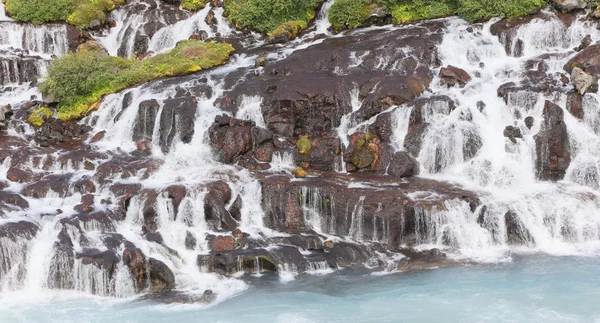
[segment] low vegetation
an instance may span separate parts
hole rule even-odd
[[[5,3],[7,13],[13,18],[19,21],[30,22],[36,24],[40,24],[48,22],[65,21],[81,29],[92,27],[97,24],[103,24],[106,19],[106,13],[125,3],[126,0],[1,0]]]
[[[45,81],[39,85],[43,94],[54,98],[58,103],[58,118],[65,120],[79,118],[85,115],[92,105],[100,101],[103,96],[162,77],[179,76],[185,75],[203,70],[226,63],[230,56],[235,51],[230,44],[212,42],[208,43],[195,40],[188,40],[179,43],[176,48],[167,53],[161,54],[142,60],[131,60],[111,56],[99,51],[82,51],[75,53],[70,53],[60,58],[54,60],[48,70],[48,75]]]
[[[372,15],[384,13],[384,15],[391,16],[394,23],[403,23],[449,16],[458,15],[469,22],[485,20],[495,17],[513,17],[527,14],[548,4],[550,0],[505,0],[501,1],[495,0],[336,0],[329,11],[329,19],[333,27],[338,30],[353,28],[363,25]]]
[[[206,0],[182,0],[181,4],[182,8],[188,10],[193,11],[197,11],[205,8],[207,3]]]
[[[249,28],[275,37],[285,34],[290,38],[294,38],[298,32],[306,28],[309,22],[314,19],[316,8],[324,1],[320,0],[296,0],[292,1],[286,0],[224,0],[225,13],[230,21],[239,29]]]

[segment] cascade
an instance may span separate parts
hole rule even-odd
[[[329,32],[328,11],[334,1],[325,1],[311,30],[285,45],[267,45],[255,36],[236,33],[223,17],[223,9],[209,5],[194,14],[153,0],[135,3],[144,9],[131,10],[131,3],[110,13],[115,26],[93,35],[112,55],[130,58],[142,52],[163,52],[174,47],[177,42],[204,32],[206,37],[241,37],[249,47],[222,67],[181,78],[157,80],[104,97],[97,111],[78,123],[92,130],[84,145],[90,150],[48,152],[23,143],[34,131],[29,127],[21,131],[11,128],[7,134],[26,149],[3,159],[0,169],[1,198],[10,195],[12,204],[0,207],[0,292],[39,292],[58,288],[101,297],[128,298],[152,289],[147,275],[160,276],[168,286],[170,272],[177,292],[198,297],[210,289],[220,302],[249,288],[243,273],[259,276],[275,271],[285,283],[304,273],[323,275],[343,267],[360,266],[378,271],[397,272],[408,259],[403,252],[428,252],[439,249],[453,259],[487,262],[505,261],[518,252],[541,252],[558,255],[596,255],[600,249],[600,217],[595,216],[600,206],[600,119],[598,94],[588,93],[581,97],[582,118],[575,117],[566,107],[571,86],[548,92],[524,85],[528,62],[550,52],[543,62],[547,74],[557,76],[585,35],[600,41],[600,32],[593,23],[576,19],[567,27],[551,11],[500,36],[491,33],[497,19],[475,26],[458,18],[446,18],[434,25],[371,27],[336,36]],[[26,85],[45,73],[48,57],[68,52],[67,27],[55,23],[41,26],[13,23],[0,13],[0,50],[0,85],[16,87],[0,94],[3,103],[21,102],[39,94],[34,86]],[[536,176],[536,136],[543,128],[545,101],[557,103],[563,113],[572,160],[560,182],[541,181]],[[412,156],[420,165],[420,175],[412,178],[393,178],[390,161],[378,174],[374,164],[387,157],[371,137],[375,132],[395,156]],[[404,45],[438,37],[434,53],[421,54],[414,48],[361,49],[353,40],[386,42],[401,37]],[[322,75],[347,82],[322,96],[293,92],[294,82],[308,87]],[[464,69],[473,78],[462,87],[445,85],[439,69],[451,65]],[[416,75],[432,81],[419,97],[396,91],[414,86]],[[308,130],[323,136],[311,139],[311,151],[301,155],[295,141]],[[28,183],[9,182],[15,164],[36,179]],[[293,79],[305,68],[319,66],[315,79]],[[364,158],[373,172],[357,172],[347,165]],[[217,152],[214,140],[231,142],[244,139],[240,145]],[[268,65],[255,68],[257,48],[267,52]],[[306,178],[291,178],[296,167],[315,168]],[[10,60],[16,50],[25,52],[32,65]],[[295,65],[300,55],[308,52],[317,62]],[[330,51],[334,45],[344,57],[337,61],[322,53]],[[507,125],[519,130],[520,137],[510,138],[504,135]],[[141,278],[131,274],[136,261],[144,263]],[[516,86],[500,97],[498,89],[512,81]],[[360,147],[350,139],[357,132],[364,133]],[[237,105],[231,110],[220,99],[227,97]],[[415,129],[420,129],[419,146],[414,150]],[[253,148],[272,152],[265,160]],[[325,162],[319,159],[333,150],[335,156]],[[276,86],[262,79],[280,77]],[[234,150],[235,163],[223,161]],[[409,68],[414,70],[413,80],[405,81]],[[237,86],[247,83],[251,91],[243,92]],[[321,110],[335,116],[325,121]],[[289,85],[291,94],[276,91]],[[525,117],[533,117],[533,125],[527,126]],[[233,131],[214,139],[224,129]],[[215,24],[205,22],[214,13]],[[315,119],[298,121],[299,115]],[[376,39],[375,32],[388,38]]]

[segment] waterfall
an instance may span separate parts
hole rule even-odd
[[[339,267],[361,266],[395,273],[409,247],[419,252],[439,249],[454,259],[493,263],[508,260],[514,252],[540,252],[556,255],[594,255],[600,251],[600,129],[599,94],[588,93],[581,97],[581,119],[565,109],[572,86],[565,85],[553,92],[520,85],[530,60],[556,77],[586,34],[600,41],[595,24],[577,19],[568,27],[549,11],[542,11],[547,19],[533,19],[509,35],[495,36],[491,30],[496,19],[475,26],[455,17],[436,21],[436,29],[442,29],[432,81],[418,98],[393,91],[410,87],[412,82],[383,84],[379,75],[391,73],[404,80],[405,67],[431,58],[413,56],[408,48],[360,50],[343,38],[358,36],[368,39],[376,32],[406,32],[424,36],[407,26],[372,27],[336,35],[329,33],[328,11],[334,0],[325,1],[313,25],[302,36],[286,44],[265,44],[253,35],[234,31],[223,16],[223,9],[209,5],[195,13],[154,0],[131,2],[109,13],[112,28],[91,33],[114,56],[133,58],[139,51],[160,53],[195,35],[241,39],[245,46],[243,54],[234,55],[227,65],[180,78],[160,79],[104,97],[97,111],[78,122],[92,129],[83,149],[76,151],[51,150],[30,142],[31,128],[6,133],[26,143],[27,159],[11,151],[0,166],[0,194],[22,195],[24,207],[0,205],[0,292],[41,293],[53,288],[104,297],[127,298],[149,291],[147,276],[137,277],[124,259],[133,248],[145,256],[144,274],[151,259],[171,270],[177,291],[196,296],[212,289],[220,302],[247,289],[244,272],[259,276],[274,271],[284,283],[302,273],[325,274]],[[5,17],[3,5],[0,9],[0,90],[1,105],[26,101],[40,92],[30,84],[45,74],[50,56],[68,52],[67,27],[62,24],[31,25],[12,22]],[[312,152],[300,157],[295,143],[305,129],[295,123],[301,114],[322,116],[310,103],[318,95],[291,92],[280,98],[270,90],[297,76],[279,61],[302,57],[293,53],[328,41],[332,45],[315,57],[318,74],[347,80],[332,101],[318,107],[339,113],[309,134]],[[557,103],[563,111],[572,159],[563,179],[557,182],[536,179],[536,136],[542,128],[545,100]],[[365,158],[389,158],[376,149],[389,146],[393,155],[412,154],[420,164],[419,176],[401,179],[375,169],[347,167],[345,153],[355,132],[371,132],[379,117],[390,118],[385,125],[390,131]],[[271,131],[264,141],[239,144],[240,158],[226,164],[211,143],[215,128],[251,125]],[[447,86],[439,75],[440,68],[451,65],[462,68],[473,78],[463,87]],[[271,161],[251,170],[243,164],[261,160],[251,153],[260,143],[273,150]],[[16,165],[30,176],[47,175],[43,179],[25,183],[9,182],[9,169]],[[416,128],[421,130],[417,152],[406,148]],[[266,67],[254,67],[258,48],[269,58]],[[311,168],[333,150],[336,156],[321,169]],[[516,83],[514,91],[500,96],[497,89],[510,82]],[[250,91],[238,95],[236,85],[256,81]],[[309,176],[294,179],[291,172],[298,167],[306,167]],[[92,212],[79,212],[83,199],[91,199]],[[283,122],[269,114],[269,110],[283,109]],[[342,59],[332,48],[336,46],[350,48]],[[521,134],[515,138],[504,135],[507,125]],[[223,115],[252,122],[216,121]],[[232,109],[222,107],[224,97],[236,102]],[[279,78],[262,83],[267,71]],[[347,66],[331,65],[329,61],[338,59]],[[524,118],[531,117],[536,121],[528,126]],[[83,182],[94,189],[84,193]],[[276,109],[268,105],[280,99]]]
[[[0,21],[0,49],[7,47],[22,49],[29,51],[33,54],[50,56],[55,55],[59,56],[64,54],[68,51],[67,30],[66,24],[52,24],[38,25],[17,23]]]

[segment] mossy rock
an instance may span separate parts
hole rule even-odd
[[[296,144],[297,150],[300,155],[307,155],[309,154],[311,149],[312,149],[312,144],[308,136],[301,136],[298,140]]]
[[[48,75],[45,81],[39,85],[44,96],[54,97],[58,102],[58,117],[63,120],[77,119],[85,116],[93,104],[100,101],[106,95],[114,93],[126,88],[139,85],[157,78],[165,77],[182,76],[225,64],[234,50],[230,44],[195,40],[186,40],[177,44],[176,48],[167,53],[156,55],[143,60],[130,60],[118,57],[109,56],[97,51],[83,50],[76,53],[70,53],[60,58],[53,60],[48,70]]]
[[[29,116],[28,121],[30,124],[36,127],[40,127],[55,114],[54,113],[50,108],[43,106],[45,107],[41,107],[36,110]]]
[[[206,0],[182,0],[181,4],[182,8],[188,10],[193,11],[197,11],[205,8],[206,6]]]
[[[293,173],[296,178],[304,178],[308,175],[306,171],[306,170],[302,169],[304,168],[298,167],[300,168],[296,168]]]

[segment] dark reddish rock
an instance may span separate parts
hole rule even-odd
[[[81,252],[76,254],[76,258],[81,260],[83,265],[93,265],[100,269],[104,270],[107,274],[107,277],[110,279],[113,275],[117,265],[120,260],[114,251],[111,250],[101,251],[97,249],[85,249]]]
[[[534,121],[535,121],[533,117],[529,116],[524,119],[524,122],[528,129],[532,129],[530,128],[534,125]]]
[[[36,236],[37,232],[39,231],[39,227],[35,223],[27,221],[21,221],[17,222],[8,222],[0,225],[0,237],[16,241],[21,238],[27,239],[29,240]],[[2,256],[1,252],[0,256]]]
[[[26,185],[22,190],[22,194],[29,197],[40,198],[46,197],[49,192],[52,191],[56,193],[61,197],[65,197],[68,193],[70,187],[69,182],[71,175],[48,175],[42,179],[30,184]]]
[[[446,254],[438,249],[433,249],[425,251],[418,251],[410,249],[406,249],[401,252],[407,257],[402,259],[398,265],[398,270],[405,271],[409,271],[429,269],[442,267],[459,264],[458,262],[447,257]]]
[[[167,265],[160,261],[156,259],[152,258],[148,258],[147,269],[148,267],[148,275],[150,279],[151,284],[151,288],[150,292],[156,294],[168,292],[175,288],[175,278],[172,272]]]
[[[237,223],[233,218],[225,206],[231,199],[231,190],[228,184],[223,181],[217,181],[208,185],[207,189],[207,193],[205,197],[204,204],[205,217],[207,222],[213,230],[230,231],[237,227]]]
[[[471,81],[471,76],[467,72],[460,68],[450,65],[446,67],[442,67],[439,74],[441,81],[441,83],[446,85],[450,87],[453,86],[458,85],[463,88],[467,83]]]
[[[123,262],[127,265],[135,283],[136,289],[139,292],[147,287],[147,282],[148,274],[146,270],[146,257],[140,249],[136,248],[128,248],[123,253]]]
[[[522,222],[517,214],[512,211],[508,211],[504,216],[504,220],[506,228],[506,233],[507,235],[506,240],[509,244],[518,245],[533,243],[534,241],[531,235]]]
[[[403,178],[410,177],[418,175],[419,171],[419,162],[406,151],[395,152],[386,170],[387,174],[399,178]]]
[[[600,76],[600,44],[594,44],[584,49],[571,58],[563,67],[566,72],[570,74],[573,70],[574,67],[579,67],[586,73],[596,77]]]
[[[563,110],[557,105],[547,100],[544,107],[542,125],[539,133],[535,136],[536,148],[536,177],[541,180],[549,180],[554,181],[561,180],[564,176],[570,164],[571,160],[568,131],[564,119]]]
[[[226,163],[234,163],[243,155],[251,151],[253,147],[253,142],[251,132],[254,125],[249,122],[241,121],[225,116],[221,116],[216,118],[215,122],[211,127],[209,132],[210,134],[211,145],[219,160]]]
[[[582,95],[581,95],[575,91],[570,91],[572,92],[567,93],[567,98],[566,109],[574,116],[579,119],[583,119],[584,115],[583,104],[582,99]]]
[[[234,237],[230,236],[217,236],[212,239],[211,244],[211,250],[215,252],[227,251],[236,249],[235,248],[235,241]]]
[[[587,34],[582,40],[579,46],[573,49],[578,52],[588,47],[592,44],[592,40],[591,35]]]
[[[29,183],[40,180],[44,175],[44,173],[40,173],[27,170],[23,170],[15,167],[11,167],[7,173],[7,179],[13,182],[24,183]]]
[[[19,194],[6,191],[0,190],[0,207],[7,207],[14,208],[25,209],[29,208],[29,203]]]
[[[516,126],[506,126],[504,130],[503,135],[508,138],[514,143],[516,143],[516,138],[520,138],[524,137],[522,136],[520,128]]]
[[[96,192],[96,186],[93,181],[86,177],[85,177],[75,181],[72,185],[72,191],[76,193],[87,194],[92,194]]]
[[[106,133],[104,130],[97,133],[91,138],[90,142],[92,143],[96,143],[102,140],[104,137]]]
[[[167,196],[171,201],[173,206],[173,210],[176,217],[177,217],[181,203],[185,197],[187,193],[187,189],[185,186],[179,185],[171,185],[165,189]]]

